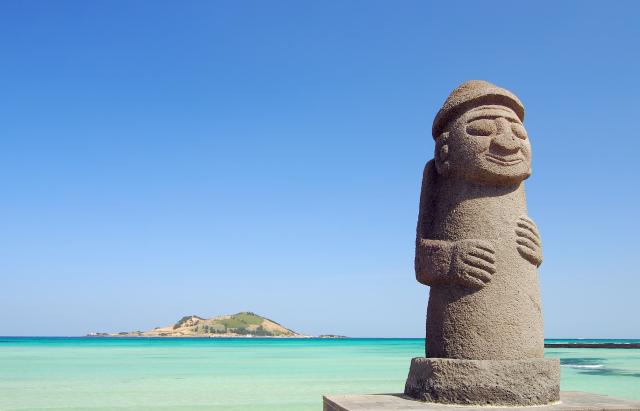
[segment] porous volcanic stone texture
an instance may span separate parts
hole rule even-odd
[[[451,119],[466,111],[471,107],[482,104],[493,104],[502,105],[512,108],[522,122],[524,119],[524,106],[517,96],[507,90],[496,86],[488,82],[480,80],[472,80],[462,84],[453,92],[449,96],[437,114],[433,123],[432,134],[435,139]]]
[[[405,395],[422,401],[455,404],[502,405],[531,405],[546,404],[559,400],[559,387],[560,365],[558,359],[502,360],[465,360],[430,358],[413,358],[405,388]]]
[[[436,142],[434,158],[426,163],[423,175],[416,238],[415,266],[416,280],[430,287],[426,326],[426,357],[468,360],[494,360],[499,362],[492,370],[515,376],[516,370],[503,365],[505,360],[542,359],[544,350],[542,309],[538,279],[538,268],[543,261],[542,245],[538,228],[527,212],[524,181],[531,175],[531,145],[523,123],[524,107],[518,98],[510,92],[485,81],[471,81],[463,84],[453,91],[434,120],[433,131]],[[523,392],[513,394],[513,401],[531,397],[531,403],[544,404],[547,397],[524,385],[517,385]],[[515,386],[484,390],[483,403],[505,403],[504,391],[515,390]],[[482,369],[472,365],[461,365],[450,369],[465,373]],[[559,376],[552,372],[548,377],[555,378],[555,393],[559,388]],[[508,379],[496,374],[494,382],[507,383]],[[450,393],[447,398],[465,400],[465,395],[456,396]],[[521,378],[530,378],[525,372]]]

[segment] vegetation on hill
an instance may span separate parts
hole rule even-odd
[[[183,317],[174,324],[166,327],[157,327],[148,331],[123,332],[115,334],[108,334],[108,336],[171,337],[282,337],[304,337],[276,322],[251,312],[241,312],[233,315],[220,316],[207,319],[194,315]],[[97,333],[93,335],[104,336],[104,333]]]

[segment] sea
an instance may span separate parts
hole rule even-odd
[[[172,410],[219,410],[229,411],[252,410],[322,410],[322,394],[367,393],[397,393],[402,392],[411,357],[423,356],[424,339],[272,339],[96,338],[0,337],[0,410]],[[561,389],[586,391],[640,401],[640,349],[551,348],[545,350],[545,357],[561,359]],[[640,343],[640,340],[547,340],[547,342],[597,342]]]

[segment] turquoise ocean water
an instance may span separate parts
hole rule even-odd
[[[423,355],[424,340],[417,339],[132,339],[0,337],[0,410],[293,410],[321,410],[321,394],[402,392],[411,357]],[[640,349],[546,349],[546,356],[560,358],[562,365],[562,389],[590,391],[624,398],[640,400]],[[640,342],[640,340],[598,340],[620,342]],[[586,342],[590,340],[547,340]]]

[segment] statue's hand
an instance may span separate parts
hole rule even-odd
[[[489,241],[474,239],[458,240],[453,244],[450,274],[454,282],[471,289],[479,289],[483,287],[491,280],[491,276],[496,272],[495,263],[495,253],[493,245]]]
[[[539,267],[543,259],[540,235],[534,222],[528,216],[523,216],[518,219],[515,231],[517,236],[516,241],[518,250],[521,256],[537,267]]]

